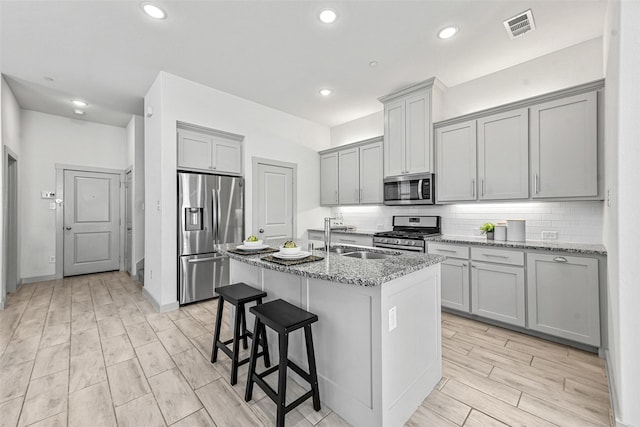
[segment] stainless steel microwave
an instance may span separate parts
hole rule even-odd
[[[418,205],[435,204],[434,174],[414,174],[412,175],[405,175],[385,178],[383,182],[384,205]]]

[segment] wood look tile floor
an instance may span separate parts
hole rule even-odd
[[[237,386],[229,386],[230,361],[222,354],[214,366],[209,363],[217,300],[207,301],[166,313],[157,313],[143,295],[141,283],[130,279],[126,273],[112,272],[27,284],[8,296],[5,310],[0,311],[0,426],[268,426],[275,425],[275,406],[257,386],[249,403],[243,400],[247,365],[240,367]],[[443,378],[438,386],[417,409],[406,426],[610,426],[609,394],[603,361],[593,354],[449,314],[442,313]],[[287,426],[348,426],[346,422],[325,406],[317,413],[308,401],[287,415]],[[292,381],[288,386],[289,402],[306,391]],[[231,337],[226,315],[222,327],[223,339]]]

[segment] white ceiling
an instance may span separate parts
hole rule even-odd
[[[143,114],[143,97],[160,70],[332,127],[382,109],[377,97],[435,75],[449,87],[603,35],[605,0],[577,0],[369,1],[157,1],[168,13],[168,19],[158,22],[143,14],[139,1],[57,1],[1,0],[1,67],[22,108],[77,118],[68,100],[77,96],[90,102],[82,119],[124,127],[132,114]],[[514,40],[507,37],[502,21],[531,7],[538,29]],[[316,14],[327,5],[338,11],[339,17],[334,25],[320,24]],[[446,25],[458,25],[460,33],[450,40],[439,40],[435,33]],[[334,92],[325,99],[317,91],[325,86]],[[368,66],[371,60],[379,61],[375,69]]]

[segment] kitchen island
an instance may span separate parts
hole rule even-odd
[[[441,379],[440,290],[440,264],[445,258],[435,255],[388,251],[370,248],[365,250],[389,255],[383,259],[361,259],[317,250],[312,253],[325,258],[316,262],[285,267],[262,259],[265,255],[239,255],[228,251],[237,245],[223,245],[218,249],[230,257],[231,282],[243,282],[267,292],[266,301],[279,298],[318,315],[319,321],[312,326],[320,391],[322,402],[351,424],[357,426],[402,426]],[[302,334],[294,334],[290,339],[289,358],[306,368],[306,354]],[[269,348],[272,354],[277,355],[277,336],[270,332]],[[306,242],[296,240],[299,245],[306,249]],[[248,324],[253,325],[253,317],[248,315]],[[280,241],[273,241],[270,246],[277,247]],[[290,370],[289,375],[298,380]],[[308,388],[304,381],[297,381]],[[351,248],[361,251],[365,248]]]

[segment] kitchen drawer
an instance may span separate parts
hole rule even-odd
[[[332,233],[331,239],[333,243],[339,243],[351,245],[367,246],[372,247],[373,245],[373,237],[364,235],[353,234],[339,233]]]
[[[308,234],[308,240],[319,240],[323,241],[324,239],[324,233],[319,231],[310,231],[309,229]]]
[[[441,255],[449,257],[467,259],[469,258],[469,247],[465,246],[435,243],[428,243],[428,253],[433,254]]]
[[[474,247],[471,250],[471,259],[475,261],[481,261],[498,263],[522,266],[524,266],[524,252],[518,251]]]

